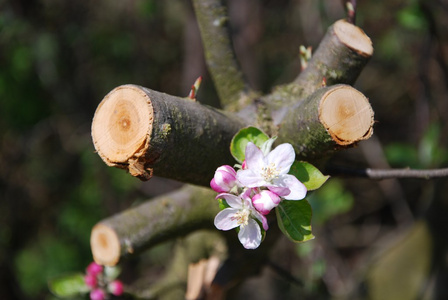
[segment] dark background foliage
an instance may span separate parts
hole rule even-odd
[[[0,0],[0,299],[49,299],[47,279],[67,272],[83,270],[91,259],[89,244],[90,229],[99,220],[150,197],[179,186],[176,182],[156,178],[144,184],[119,170],[108,168],[94,152],[90,136],[90,125],[96,106],[109,91],[120,84],[133,83],[174,95],[187,96],[190,86],[200,74],[205,77],[197,99],[204,104],[218,105],[216,93],[205,68],[199,34],[190,2],[177,0],[165,1],[146,0],[116,1]],[[424,257],[414,270],[403,262],[385,273],[415,273],[419,279],[417,295],[442,299],[447,292],[442,283],[447,276],[446,246],[447,212],[446,180],[391,180],[377,181],[349,178],[332,178],[322,190],[312,195],[310,201],[314,207],[314,228],[317,239],[309,244],[294,246],[292,264],[276,262],[305,283],[299,289],[277,277],[279,289],[316,297],[379,297],[377,270],[372,267],[372,253],[387,252],[395,241],[407,241],[417,234],[416,245],[430,245],[429,250],[410,246],[406,249],[419,251],[417,256],[396,255],[399,257]],[[376,52],[355,86],[370,99],[375,115],[375,134],[373,138],[332,158],[328,165],[383,168],[393,167],[434,168],[447,166],[448,102],[448,1],[393,0],[389,1],[359,1],[357,23],[372,39]],[[317,46],[327,27],[345,15],[340,1],[308,0],[282,1],[228,0],[234,45],[243,69],[253,87],[267,93],[274,85],[292,80],[299,71],[299,45]],[[159,251],[153,251],[149,260],[153,275],[164,266],[153,257],[166,257]],[[124,273],[126,283],[132,283],[143,271],[135,266]],[[389,265],[401,259],[391,258]],[[395,287],[403,283],[398,278]]]

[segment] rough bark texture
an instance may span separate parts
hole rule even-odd
[[[295,149],[297,154],[297,158],[312,161],[326,156],[337,149],[355,144],[360,141],[369,138],[373,132],[373,112],[367,98],[361,93],[355,89],[347,85],[336,85],[319,89],[305,100],[294,106],[290,107],[278,134],[278,143],[287,142],[291,143]]]
[[[207,186],[217,167],[224,164],[233,164],[234,160],[229,151],[230,142],[234,134],[244,126],[243,122],[220,111],[185,98],[179,98],[134,85],[124,85],[116,88],[105,97],[97,109],[92,125],[92,135],[95,147],[101,157],[108,165],[128,169],[131,174],[142,179],[149,179],[152,174],[185,182]]]
[[[150,246],[201,228],[211,228],[213,218],[219,210],[217,202],[213,200],[217,194],[209,189],[187,186],[180,190],[149,201],[101,221],[92,229],[91,240],[91,247],[94,259],[99,264],[112,266],[118,263],[120,257],[139,252]]]
[[[313,53],[312,57],[307,66],[293,82],[289,84],[278,86],[271,94],[264,97],[264,100],[269,106],[276,107],[293,104],[302,101],[316,90],[322,86],[322,82],[325,80],[327,86],[341,83],[353,85],[355,81],[373,53],[372,43],[369,37],[358,27],[343,20],[339,20],[328,29],[319,46]]]
[[[201,34],[208,68],[213,78],[214,83],[223,106],[227,106],[231,103],[245,98],[244,94],[250,91],[244,79],[236,58],[228,31],[228,18],[225,6],[218,0],[194,0],[193,2]]]

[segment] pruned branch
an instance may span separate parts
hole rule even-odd
[[[185,182],[207,186],[217,167],[224,164],[233,164],[234,160],[230,153],[229,146],[233,135],[245,125],[244,121],[222,111],[209,107],[188,99],[172,96],[134,85],[125,85],[116,88],[105,97],[98,107],[92,122],[92,136],[95,147],[100,156],[107,165],[126,169],[134,176],[148,180],[153,174]]]
[[[106,96],[97,108],[92,125],[92,135],[95,147],[101,157],[107,165],[126,169],[134,176],[148,180],[152,174],[189,183],[208,186],[214,172],[218,166],[226,164],[233,165],[235,162],[229,151],[230,142],[234,134],[250,120],[205,106],[197,102],[160,93],[143,87],[132,85],[125,85],[115,89]],[[303,102],[283,108],[278,136],[280,142],[291,142],[300,158],[312,159],[317,156],[321,157],[331,154],[334,150],[350,146],[371,136],[373,121],[373,112],[367,99],[362,93],[347,85],[338,85],[318,90]]]
[[[333,166],[328,168],[327,172],[332,175],[350,176],[359,177],[363,177],[371,179],[379,180],[397,178],[406,178],[427,179],[443,177],[448,177],[448,168],[434,169],[422,169],[420,170],[407,168],[397,169],[372,169],[368,168],[364,169],[357,169],[337,166]]]
[[[97,263],[110,266],[117,264],[121,257],[140,252],[148,247],[173,238],[184,235],[192,231],[202,228],[211,228],[213,219],[219,210],[217,203],[213,200],[216,194],[212,190],[191,186],[187,186],[178,191],[167,194],[151,200],[113,216],[103,220],[94,226],[91,235],[91,247],[94,259]]]
[[[298,158],[310,161],[327,156],[336,150],[345,147],[353,145],[362,140],[368,139],[373,134],[373,111],[366,97],[360,92],[348,85],[335,85],[318,90],[298,105],[285,109],[286,115],[278,133],[278,142],[288,142],[292,144],[296,151]]]
[[[205,282],[200,281],[201,278],[191,278],[190,267],[195,264],[203,263],[206,259],[213,258],[210,260],[214,263],[222,261],[225,249],[224,240],[218,232],[206,230],[199,230],[182,238],[177,239],[170,259],[163,275],[158,277],[156,281],[149,281],[145,277],[128,287],[128,291],[139,298],[146,299],[183,299],[185,294],[185,299],[203,299],[199,297],[190,297],[195,292],[207,292],[212,278],[205,278]],[[204,291],[191,290],[191,281],[197,285],[199,285],[199,289],[204,288]],[[204,274],[204,277],[214,276],[215,270],[208,270],[210,274]]]
[[[372,43],[370,39],[360,28],[353,25],[344,20],[339,20],[330,27],[318,47],[314,52],[306,67],[292,83],[283,85],[276,87],[270,95],[263,97],[263,100],[269,105],[275,107],[282,107],[297,103],[309,96],[315,91],[322,86],[322,82],[324,78],[327,86],[341,83],[352,85],[356,80],[373,53]]]
[[[211,74],[220,99],[223,106],[227,106],[230,104],[234,104],[244,98],[250,93],[250,89],[246,81],[245,81],[232,46],[231,39],[229,34],[227,10],[220,0],[194,0],[193,3],[200,30],[204,48],[206,61],[209,70]]]

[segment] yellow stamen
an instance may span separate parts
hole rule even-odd
[[[245,208],[243,209],[238,211],[232,218],[233,220],[237,220],[238,225],[243,226],[247,225],[248,223],[250,212],[247,208]]]
[[[277,169],[274,163],[269,164],[271,165],[262,168],[261,176],[262,176],[264,180],[268,182],[278,177],[280,170],[277,170]]]

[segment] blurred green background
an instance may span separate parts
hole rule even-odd
[[[109,91],[120,84],[133,83],[173,95],[186,96],[192,83],[200,75],[205,76],[197,99],[202,103],[218,105],[216,93],[205,67],[199,35],[191,2],[178,0],[163,1],[147,0],[117,1],[0,0],[0,299],[51,299],[46,285],[49,278],[72,271],[82,271],[91,260],[89,243],[90,229],[98,221],[143,200],[179,186],[178,182],[156,179],[144,184],[120,170],[108,168],[94,152],[90,136],[90,125],[96,106]],[[294,247],[295,263],[278,262],[306,283],[304,289],[290,289],[292,299],[299,294],[312,295],[311,299],[353,297],[358,298],[389,299],[378,290],[385,290],[390,299],[444,298],[448,293],[442,282],[447,280],[447,211],[446,180],[391,180],[377,181],[349,178],[332,178],[324,188],[310,197],[314,210],[314,228],[317,239],[308,245]],[[355,85],[368,97],[375,112],[375,134],[373,138],[332,158],[328,165],[381,168],[396,167],[434,168],[447,166],[448,102],[448,4],[445,0],[368,1],[358,2],[357,24],[372,38],[375,54]],[[244,72],[253,87],[267,93],[274,85],[292,80],[299,72],[299,45],[317,47],[327,27],[346,15],[341,2],[330,0],[275,1],[271,0],[228,0],[233,41]],[[412,246],[399,249],[387,246],[402,240],[430,246],[423,249]],[[372,267],[375,254],[388,258],[384,264],[393,270]],[[402,283],[393,281],[403,274],[415,274],[414,279]],[[416,291],[406,289],[410,282],[417,282]],[[397,257],[410,259],[396,267]],[[394,286],[408,294],[394,294]],[[404,267],[413,263],[417,268],[410,271]],[[131,284],[137,273],[124,280]],[[396,276],[389,280],[385,274]]]

